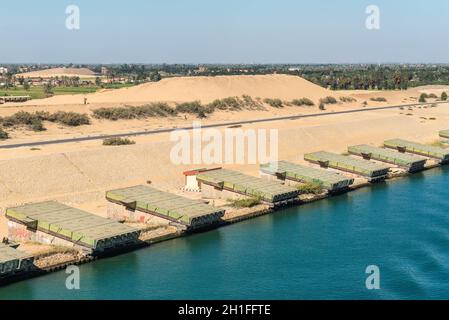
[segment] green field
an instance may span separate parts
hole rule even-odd
[[[43,87],[31,87],[28,91],[22,88],[0,89],[0,96],[29,96],[33,99],[40,99],[45,98],[45,95]],[[93,93],[97,91],[99,87],[95,87],[57,87],[52,89],[55,95],[79,94]]]
[[[103,84],[102,90],[103,89],[117,89],[131,87],[135,85],[132,83],[115,83],[113,84]]]
[[[33,87],[29,89],[31,90],[25,90],[21,88],[5,89],[0,89],[0,96],[29,96],[33,99],[40,99],[45,98],[45,95],[42,87]]]
[[[52,89],[55,95],[74,94],[80,94],[93,93],[95,92],[100,88],[96,87],[57,87]]]
[[[52,89],[54,95],[84,94],[93,93],[101,89],[116,89],[133,86],[133,84],[105,84],[103,88],[95,86],[81,87],[56,87]],[[39,86],[40,87],[32,87],[28,90],[21,88],[0,89],[0,96],[29,96],[33,99],[42,99],[46,97],[44,91],[43,87]]]

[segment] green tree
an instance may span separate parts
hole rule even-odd
[[[5,83],[5,88],[7,89],[14,86],[13,75],[14,74],[8,73],[6,74]]]
[[[99,87],[101,86],[101,81],[100,77],[96,77],[95,82],[96,86]]]
[[[159,72],[155,71],[151,73],[150,76],[150,80],[154,82],[157,82],[161,80],[161,74],[160,76]]]
[[[47,82],[44,86],[44,93],[47,95],[52,95],[53,93],[53,87],[51,83],[49,82]]]
[[[441,96],[441,100],[444,101],[446,101],[448,98],[448,96],[446,92],[443,92]]]
[[[28,81],[26,79],[23,84],[23,86],[24,90],[29,91],[30,89],[30,85]]]

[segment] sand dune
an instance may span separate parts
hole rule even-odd
[[[229,76],[207,77],[181,77],[165,79],[156,83],[147,83],[133,87],[114,90],[110,90],[84,95],[72,95],[58,96],[46,99],[29,101],[28,105],[82,104],[85,96],[89,103],[136,103],[161,101],[170,102],[182,102],[199,100],[205,103],[221,98],[246,95],[263,98],[279,98],[285,100],[307,97],[317,102],[320,98],[328,95],[339,96],[339,94],[328,90],[296,76],[280,75],[263,75],[259,76]]]
[[[64,76],[71,77],[90,78],[95,77],[95,73],[87,68],[53,68],[51,69],[42,70],[25,73],[17,74],[16,77],[31,78],[36,78],[43,77],[41,78],[56,77],[62,77]]]

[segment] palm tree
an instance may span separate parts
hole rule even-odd
[[[53,93],[53,88],[51,84],[51,82],[47,82],[44,86],[44,92],[48,97],[48,95],[52,95]]]

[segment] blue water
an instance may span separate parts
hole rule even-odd
[[[163,243],[128,254],[81,266],[81,291],[70,291],[65,288],[66,273],[61,272],[14,284],[0,289],[0,299],[12,298],[29,299],[258,299],[449,299],[449,168],[435,170],[364,189],[327,200],[283,211],[216,230]],[[380,269],[380,290],[368,291],[365,285],[366,276],[365,271],[368,265],[377,265]]]

